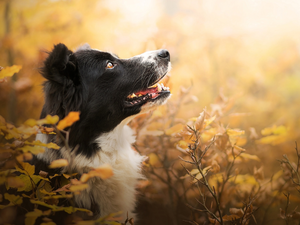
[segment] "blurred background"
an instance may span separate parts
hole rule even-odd
[[[170,83],[174,99],[182,86],[186,88],[192,87],[191,93],[199,100],[184,108],[181,116],[188,118],[200,112],[205,106],[209,107],[221,90],[226,96],[235,97],[235,112],[244,113],[247,119],[229,117],[231,126],[250,126],[259,129],[273,125],[286,125],[292,131],[293,139],[299,135],[300,120],[298,114],[300,78],[299,50],[300,22],[300,2],[279,0],[271,1],[248,0],[238,1],[230,0],[222,1],[212,0],[208,1],[178,0],[132,0],[124,1],[92,0],[88,1],[70,0],[61,1],[55,0],[9,0],[1,0],[0,5],[1,24],[0,29],[0,63],[2,67],[18,64],[23,66],[23,70],[6,84],[1,84],[0,113],[11,122],[19,124],[28,118],[38,118],[43,101],[41,89],[42,78],[38,73],[38,69],[45,57],[45,51],[50,51],[55,43],[63,42],[74,51],[80,44],[89,43],[92,48],[116,53],[122,58],[130,57],[148,50],[166,48],[171,52],[173,66]]]
[[[122,59],[150,50],[165,48],[169,50],[172,64],[171,77],[168,83],[173,95],[169,102],[176,102],[184,91],[190,94],[175,116],[185,121],[198,115],[205,108],[222,114],[220,106],[216,103],[221,96],[230,106],[222,116],[222,123],[231,127],[245,130],[247,135],[258,139],[263,136],[262,129],[269,127],[281,127],[280,131],[268,132],[274,137],[263,141],[259,147],[251,145],[254,153],[264,159],[266,174],[271,175],[280,168],[277,160],[284,154],[294,152],[295,142],[300,140],[300,119],[299,115],[300,95],[300,1],[267,0],[127,0],[10,0],[0,0],[0,66],[22,65],[21,71],[0,85],[0,115],[17,126],[29,118],[38,119],[43,102],[42,84],[43,78],[38,74],[38,69],[53,45],[62,42],[74,51],[80,44],[89,43],[92,48],[116,53]]]

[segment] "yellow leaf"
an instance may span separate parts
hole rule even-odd
[[[277,180],[283,175],[283,170],[280,170],[274,174],[272,178],[272,180],[276,181]]]
[[[287,128],[284,126],[278,126],[278,127],[274,125],[273,127],[266,128],[261,131],[261,134],[265,136],[268,135],[274,134],[277,135],[286,134],[287,132]]]
[[[182,148],[183,149],[187,149],[189,145],[186,141],[182,140],[181,139],[178,143],[178,146]]]
[[[65,159],[60,159],[52,161],[50,165],[49,164],[49,168],[53,169],[54,168],[58,168],[66,166],[69,164],[67,160]]]
[[[32,119],[29,119],[25,121],[24,124],[24,125],[33,127],[34,126],[37,124],[36,120]]]
[[[22,150],[24,152],[29,152],[36,155],[40,153],[43,153],[45,151],[44,147],[36,146],[31,146],[25,145],[27,146],[24,146],[20,148],[18,148],[18,150]]]
[[[33,210],[35,211],[29,212],[25,215],[25,225],[34,225],[37,218],[43,215],[43,212],[41,210],[35,209]]]
[[[195,177],[194,182],[198,182],[197,181],[202,179],[203,177],[201,173],[199,172]],[[205,167],[202,171],[204,176],[206,176],[208,171],[211,169],[211,166],[207,166],[209,167]]]
[[[75,192],[85,190],[87,187],[88,189],[88,184],[79,184],[77,185],[73,185],[68,189],[72,192]]]
[[[80,119],[79,114],[80,116],[80,112],[70,112],[65,118],[60,121],[59,122],[57,126],[57,129],[62,130],[66,128],[67,127],[71,126],[72,124]]]
[[[20,164],[23,168],[22,170],[20,167],[16,166],[16,170],[22,173],[29,175],[33,175],[35,171],[35,166],[30,164],[26,162],[20,162]]]
[[[46,222],[39,224],[42,225],[56,225],[56,223],[52,222],[51,220],[50,222]]]
[[[243,175],[237,175],[236,177],[230,178],[230,181],[234,181],[234,183],[239,184],[247,184],[258,185],[258,184],[254,176],[247,174]]]
[[[184,126],[185,125],[178,123],[180,124],[177,124],[166,130],[165,133],[166,135],[170,135],[178,133],[183,130]]]
[[[161,163],[158,157],[155,153],[150,153],[148,156],[149,160],[149,164],[153,166],[161,166]]]
[[[47,115],[45,119],[45,123],[48,124],[55,124],[59,121],[59,117],[57,115],[51,116],[52,115]]]
[[[60,147],[56,144],[51,142],[49,143],[42,143],[41,141],[37,140],[38,141],[28,142],[30,141],[25,141],[25,144],[31,145],[42,146],[47,148],[56,149],[60,149]]]
[[[25,185],[23,187],[19,187],[17,191],[19,192],[23,191],[27,192],[32,190],[37,183],[42,179],[42,177],[35,175],[29,175],[31,176],[21,174],[21,175],[18,177],[22,180]]]
[[[232,129],[227,129],[226,131],[229,136],[235,136],[244,135],[245,133],[245,131],[244,130]]]
[[[23,203],[23,198],[21,196],[8,194],[9,193],[5,193],[4,195],[5,199],[9,200],[9,201],[15,205],[19,205]]]
[[[32,154],[27,152],[28,153],[24,153],[17,156],[16,159],[18,162],[29,161],[33,158]]]
[[[19,70],[23,67],[19,65],[14,65],[10,67],[7,67],[1,70],[0,73],[0,79],[2,79],[6,77],[10,77],[14,75],[14,74],[19,72]]]
[[[16,132],[17,132],[22,135],[23,135],[23,138],[26,139],[30,137],[32,135],[34,135],[38,133],[38,129],[39,128],[35,127],[22,126],[24,125],[21,126],[17,128],[16,127]]]
[[[239,156],[245,159],[250,159],[258,161],[260,161],[260,158],[259,157],[255,155],[251,155],[246,153],[243,153]]]
[[[91,171],[95,177],[96,176],[97,176],[101,178],[102,179],[106,179],[112,176],[113,176],[113,172],[112,167],[108,164],[103,164],[103,165]]]
[[[215,120],[216,116],[215,114],[214,116],[208,119],[205,119],[204,122],[204,128],[206,128],[208,126]]]

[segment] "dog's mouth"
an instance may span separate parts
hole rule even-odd
[[[148,88],[140,90],[131,94],[126,97],[125,101],[125,105],[126,107],[130,107],[137,106],[137,105],[141,106],[151,101],[152,102],[156,101],[160,99],[168,97],[170,95],[170,91],[169,87],[165,87],[163,83],[159,83],[164,77],[163,75],[160,79],[150,86]]]

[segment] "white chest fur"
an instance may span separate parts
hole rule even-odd
[[[110,213],[113,213],[121,211],[123,212],[123,219],[126,219],[127,213],[129,218],[134,217],[133,211],[135,207],[136,196],[135,189],[138,179],[142,178],[141,171],[141,163],[145,159],[132,149],[131,145],[135,140],[131,129],[122,123],[113,130],[100,136],[96,141],[99,146],[99,151],[92,157],[88,158],[83,155],[77,155],[71,160],[69,152],[64,147],[60,150],[62,157],[72,162],[70,166],[73,171],[80,173],[86,172],[91,168],[95,168],[107,163],[111,165],[113,169],[114,175],[106,180],[102,180],[99,178],[93,178],[88,181],[89,187],[78,195],[76,195],[75,200],[78,206],[89,209],[95,202],[99,207],[100,213],[98,217],[104,216]],[[51,150],[46,150],[45,153],[37,155],[39,158],[49,162],[55,160],[54,155]],[[43,139],[43,137],[38,137],[38,139]]]

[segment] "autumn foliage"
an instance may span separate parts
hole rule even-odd
[[[36,223],[54,225],[53,217],[59,213],[70,216],[70,223],[83,224],[134,224],[131,218],[121,221],[116,212],[96,220],[84,221],[79,215],[92,216],[90,211],[72,206],[72,198],[88,187],[87,181],[95,176],[105,180],[114,175],[109,164],[95,168],[80,177],[72,173],[50,175],[43,171],[35,171],[35,166],[28,163],[33,156],[43,152],[45,148],[60,149],[55,143],[45,144],[34,139],[38,133],[62,135],[66,129],[80,118],[80,112],[72,112],[61,121],[54,115],[38,120],[43,102],[42,87],[43,79],[38,72],[39,67],[53,45],[62,42],[74,49],[87,41],[92,47],[115,52],[123,59],[149,50],[167,48],[171,54],[172,67],[171,75],[164,82],[172,90],[172,96],[168,103],[151,113],[139,116],[129,123],[138,137],[134,147],[140,154],[148,156],[148,160],[144,162],[143,168],[146,179],[140,181],[138,187],[140,202],[137,208],[143,224],[168,224],[172,225],[191,224],[238,224],[243,225],[258,224],[263,225],[300,224],[300,162],[299,139],[300,135],[299,104],[300,76],[299,35],[295,30],[267,16],[268,7],[262,9],[267,27],[248,32],[245,21],[236,19],[224,14],[229,4],[212,1],[195,1],[190,5],[183,1],[165,1],[165,5],[156,1],[142,5],[139,13],[133,13],[135,2],[128,7],[119,1],[64,1],[28,1],[28,5],[19,0],[0,1],[1,28],[0,33],[0,147],[0,224],[9,224],[18,210],[24,213],[19,222],[28,225]],[[68,165],[68,160],[55,160],[50,167],[55,168]],[[227,21],[234,28],[227,30],[222,28]],[[254,20],[261,14],[257,13],[250,20]],[[210,13],[210,5],[216,13]],[[64,142],[68,148],[67,137]],[[248,1],[247,6],[252,6]]]

